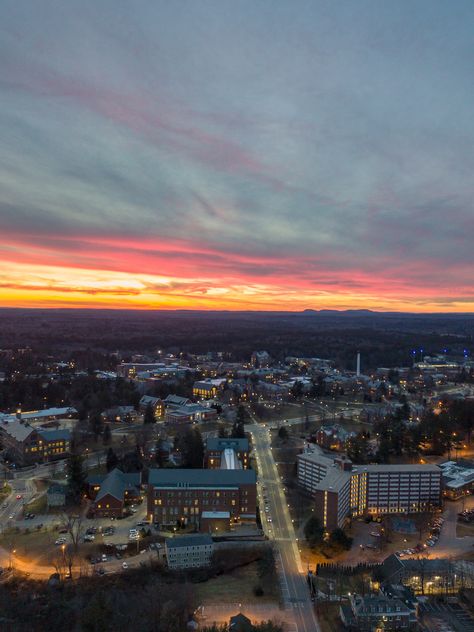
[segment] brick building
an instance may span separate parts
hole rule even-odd
[[[249,466],[249,442],[247,438],[218,438],[208,438],[206,444],[204,460],[207,468],[212,469],[232,469],[227,465],[226,455],[230,450],[235,456],[234,461],[240,464],[239,468],[247,469]]]
[[[45,462],[65,457],[69,454],[71,433],[68,429],[49,430],[33,428],[30,424],[20,420],[0,424],[0,439],[8,457],[19,466]]]
[[[197,529],[202,530],[201,520],[203,512],[219,512],[229,524],[241,521],[256,522],[256,473],[252,470],[151,469],[149,473],[148,496],[148,518],[159,526],[172,526],[193,524]]]
[[[97,476],[89,477],[87,481],[89,488],[89,495],[93,502],[91,508],[91,512],[94,517],[123,517],[126,505],[136,502],[140,500],[141,473],[124,473],[116,467],[111,472],[104,476]]]

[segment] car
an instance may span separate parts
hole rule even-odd
[[[128,567],[128,564],[125,560],[123,563],[122,561],[122,569],[126,570],[130,567]]]
[[[381,537],[381,534],[378,532],[373,531],[369,533],[371,534],[370,535],[374,537]]]
[[[149,526],[149,525],[148,521],[144,520],[142,520],[136,524],[136,527],[139,528]]]
[[[16,497],[17,500],[20,500],[24,497],[20,494],[17,494]]]
[[[55,545],[58,546],[62,545],[66,543],[66,539],[64,538],[59,538],[55,541]]]
[[[12,515],[9,515],[9,520],[13,520],[14,518],[14,514],[10,514]]]
[[[92,534],[87,534],[86,532],[83,539],[84,543],[88,542],[92,542],[95,540],[95,536]]]
[[[272,522],[272,518],[271,517],[267,517],[267,522],[270,523]]]
[[[8,504],[7,503],[3,503],[2,506],[2,508],[7,508]]]
[[[108,560],[107,556],[106,554],[102,554],[101,557],[101,561],[103,562],[107,562]]]
[[[269,507],[265,507],[265,512],[268,513],[269,513],[270,510]]]

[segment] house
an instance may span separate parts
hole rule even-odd
[[[169,568],[175,570],[205,567],[210,565],[214,551],[214,544],[211,536],[204,534],[191,534],[166,539],[165,544],[165,551],[167,563]]]
[[[36,429],[22,420],[16,419],[8,423],[4,421],[0,424],[0,438],[7,456],[19,466],[45,462],[65,457],[69,452],[70,448],[71,432],[67,429],[50,430]]]
[[[139,409],[142,414],[144,414],[150,405],[155,415],[156,420],[164,416],[165,409],[165,405],[163,401],[159,398],[146,395],[143,395],[140,400],[139,405]]]
[[[65,506],[66,502],[66,486],[57,484],[53,484],[49,486],[46,494],[47,500],[47,507],[61,507]]]
[[[229,625],[229,632],[253,632],[253,626],[250,619],[241,613],[235,615],[230,618]]]
[[[340,605],[340,616],[345,627],[354,632],[374,632],[378,630],[390,631],[403,630],[418,630],[417,619],[417,606],[415,597],[406,602],[396,594],[386,594],[380,592],[376,594],[363,595],[349,594],[349,604]]]
[[[210,380],[203,381],[198,381],[194,382],[193,389],[193,396],[197,398],[204,399],[213,399],[217,395],[218,389],[216,385]]]
[[[256,522],[256,473],[252,470],[174,469],[149,469],[148,498],[147,512],[149,520],[160,526],[193,525],[201,531],[208,530],[208,525],[202,522],[203,512],[220,512],[220,516],[229,524],[242,521]]]
[[[269,367],[271,363],[271,358],[270,354],[266,351],[254,351],[251,356],[251,364],[253,367],[260,368]]]
[[[124,473],[116,467],[112,471],[105,476],[99,476],[89,477],[87,481],[89,486],[89,495],[93,501],[91,509],[91,513],[96,517],[121,517],[124,515],[125,505],[140,501],[141,473]]]
[[[247,438],[208,438],[206,444],[205,452],[204,456],[206,467],[210,469],[231,469],[240,468],[247,469],[249,466],[249,442]]]

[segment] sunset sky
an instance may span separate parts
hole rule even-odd
[[[411,311],[474,311],[474,2],[435,0],[188,0],[2,0],[0,16],[0,306],[301,310],[307,308],[362,308]]]

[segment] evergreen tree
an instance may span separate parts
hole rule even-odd
[[[111,429],[109,424],[104,424],[104,429],[102,435],[103,444],[105,445],[109,445],[112,437]]]
[[[119,461],[118,457],[114,451],[112,447],[109,447],[106,458],[106,466],[107,472],[111,472],[114,468],[118,466]]]
[[[148,403],[145,411],[143,423],[148,424],[155,423],[156,420],[155,413],[151,404],[149,403]]]
[[[75,503],[79,503],[85,488],[86,480],[86,476],[83,465],[83,457],[77,454],[71,454],[68,459],[66,464],[66,468],[68,480],[68,491],[70,496]]]

